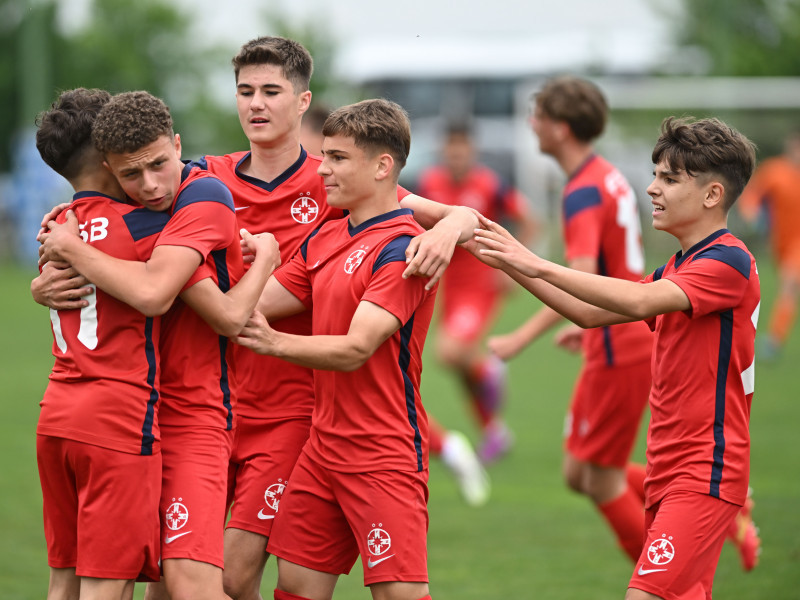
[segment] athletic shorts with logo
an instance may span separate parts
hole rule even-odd
[[[208,563],[223,568],[223,537],[226,512],[226,477],[234,431],[214,428],[161,425],[163,472],[160,506],[161,524],[161,559],[183,558]]]
[[[651,369],[650,360],[619,367],[584,367],[576,383],[572,401],[565,423],[565,445],[570,454],[578,459],[598,465],[624,468],[628,461],[636,439],[643,412],[647,404],[651,385]]]
[[[269,537],[285,487],[303,446],[308,438],[311,421],[310,416],[279,419],[259,419],[236,415],[235,420],[233,447],[228,468],[227,504],[232,512],[226,527],[240,529]]]
[[[363,473],[345,473],[333,471],[315,462],[304,451],[298,460],[280,506],[280,517],[276,519],[267,549],[269,553],[307,568],[333,574],[348,574],[360,553],[362,561],[365,585],[388,581],[427,582],[428,472],[382,471]]]
[[[77,576],[107,579],[154,581],[159,580],[158,503],[161,481],[161,454],[147,456],[121,452],[68,439],[37,434],[37,459],[43,496],[44,527],[49,566],[55,568],[75,568]]]
[[[713,580],[728,528],[741,507],[705,494],[685,491],[669,492],[659,503],[645,511],[646,539],[642,553],[635,567],[629,586],[654,594],[666,600],[705,600],[711,597]]]

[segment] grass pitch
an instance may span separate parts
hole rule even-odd
[[[494,491],[488,506],[476,509],[464,505],[450,476],[439,462],[431,460],[429,558],[432,597],[441,600],[528,598],[547,600],[622,599],[632,568],[588,501],[567,491],[560,476],[562,419],[580,361],[554,348],[548,336],[510,363],[510,397],[506,415],[516,435],[516,445],[506,459],[490,468]],[[29,283],[36,270],[8,264],[0,267],[3,284],[0,357],[0,462],[0,509],[4,517],[0,562],[0,597],[10,600],[40,599],[46,596],[48,573],[41,519],[41,500],[35,460],[35,430],[38,406],[52,361],[47,311],[30,300]],[[752,416],[752,485],[755,490],[755,519],[760,528],[764,548],[759,566],[749,574],[742,573],[734,549],[727,543],[717,573],[714,598],[723,600],[788,600],[800,597],[800,453],[795,439],[800,416],[800,381],[796,365],[800,363],[800,331],[795,334],[778,363],[758,364]],[[432,362],[432,352],[427,352],[423,378],[423,399],[427,407],[445,426],[462,430],[475,442],[479,441],[456,381]],[[538,303],[520,289],[511,299],[496,329],[506,332],[538,307]],[[340,579],[335,598],[369,598],[362,586],[361,567],[358,563],[350,575]],[[775,282],[774,270],[765,258],[760,260],[763,300],[760,328],[765,329]],[[276,578],[274,559],[269,560],[261,595],[270,599]],[[643,461],[644,451],[641,439],[635,456]],[[671,250],[657,256],[662,263]],[[136,597],[141,599],[143,588],[137,586]]]

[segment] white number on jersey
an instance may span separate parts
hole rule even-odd
[[[89,304],[80,310],[80,326],[77,338],[79,342],[92,351],[98,346],[97,330],[98,326],[97,315],[97,300],[96,287],[91,283],[92,293],[84,298]],[[66,353],[68,345],[62,331],[60,317],[57,310],[50,309],[50,317],[53,329],[54,336],[57,346],[62,353]]]
[[[633,191],[620,173],[615,171],[607,175],[604,183],[609,194],[616,199],[617,203],[616,223],[625,230],[625,255],[626,267],[630,272],[640,274],[644,272],[644,256],[641,241],[641,224],[639,218],[635,196]]]

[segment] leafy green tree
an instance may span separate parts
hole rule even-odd
[[[675,32],[678,42],[682,45],[700,47],[709,59],[708,74],[724,76],[800,76],[800,0],[682,0],[682,10],[677,12]]]

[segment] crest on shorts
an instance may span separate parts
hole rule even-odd
[[[661,538],[653,541],[648,548],[647,555],[650,562],[655,565],[663,565],[667,564],[673,560],[675,553],[675,548],[671,542],[672,536],[668,536],[663,533]]]
[[[271,485],[266,489],[264,496],[267,506],[276,512],[278,511],[279,504],[283,494],[287,482],[283,482],[283,479],[278,479],[278,482]]]
[[[377,526],[373,523],[373,528],[369,533],[367,537],[367,545],[371,554],[375,556],[379,556],[387,552],[391,547],[391,536],[382,528],[382,524],[379,522]]]
[[[173,531],[178,530],[185,526],[188,521],[189,513],[187,507],[182,502],[182,498],[173,498],[172,502],[165,512],[165,522],[168,528]]]
[[[344,270],[347,274],[351,274],[359,267],[363,260],[366,254],[366,250],[362,245],[362,247],[354,251],[349,255],[344,264]]]
[[[303,224],[313,223],[317,218],[319,214],[319,205],[314,199],[307,195],[303,195],[298,198],[292,203],[290,211],[293,219],[297,222]],[[310,195],[310,192],[305,193]]]

